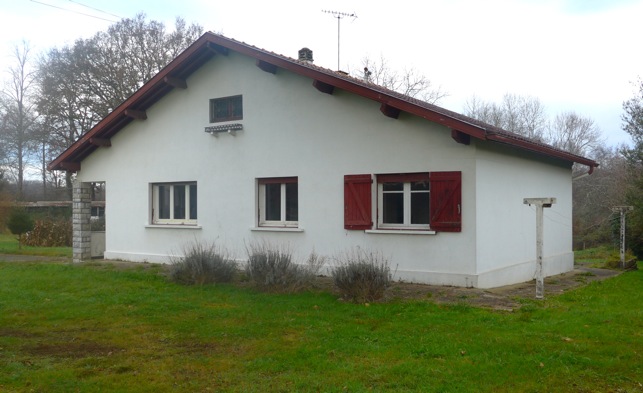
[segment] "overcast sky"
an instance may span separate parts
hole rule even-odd
[[[303,46],[313,49],[315,64],[333,69],[337,69],[337,19],[321,10],[336,11],[358,15],[341,19],[340,68],[357,72],[364,57],[378,58],[383,55],[394,69],[415,68],[450,94],[438,105],[462,113],[464,103],[474,95],[485,101],[500,101],[505,93],[537,97],[542,101],[551,117],[563,111],[574,111],[595,121],[610,145],[629,142],[630,138],[621,128],[622,102],[632,97],[635,91],[632,82],[643,76],[643,53],[641,49],[643,0],[387,0],[293,0],[249,1],[181,0],[0,0],[0,68],[4,79],[11,60],[12,48],[23,40],[29,41],[36,55],[49,48],[72,44],[75,39],[89,37],[123,17],[131,17],[140,12],[171,27],[177,15],[208,30],[275,52],[294,57]]]

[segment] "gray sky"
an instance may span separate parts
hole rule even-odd
[[[461,113],[465,102],[474,95],[485,101],[499,101],[505,93],[533,96],[542,101],[551,117],[562,111],[574,111],[595,120],[610,145],[630,142],[630,138],[621,128],[622,102],[634,96],[634,88],[631,83],[643,76],[643,52],[640,47],[643,0],[432,0],[428,1],[330,0],[215,1],[209,0],[0,0],[0,72],[10,65],[12,47],[26,39],[37,54],[51,47],[60,47],[105,29],[120,17],[131,17],[140,12],[171,27],[177,15],[208,30],[293,58],[304,45],[314,51],[315,65],[337,69],[337,19],[321,10],[355,13],[359,17],[341,19],[340,67],[345,70],[359,70],[363,57],[378,58],[383,55],[394,69],[415,68],[450,94],[438,104]]]

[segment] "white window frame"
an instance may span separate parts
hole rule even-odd
[[[403,224],[385,223],[383,222],[384,210],[384,192],[383,187],[384,183],[377,182],[377,229],[401,229],[424,230],[430,230],[430,224],[411,224],[411,193],[427,193],[430,201],[430,188],[428,191],[422,190],[415,191],[411,190],[411,185],[412,181],[398,181],[395,183],[403,183]],[[394,183],[392,181],[386,183]]]
[[[257,214],[258,218],[258,227],[273,227],[298,228],[299,221],[287,221],[286,218],[286,184],[290,183],[294,183],[298,185],[298,177],[288,177],[288,179],[295,179],[295,181],[281,182],[262,183],[263,180],[270,180],[271,178],[257,178],[258,188],[258,210]],[[266,220],[266,184],[280,184],[280,220]],[[297,205],[299,205],[299,192],[297,192]],[[299,216],[299,210],[296,215]]]
[[[190,197],[190,186],[196,186],[197,182],[174,182],[172,183],[155,183],[151,184],[152,192],[152,205],[151,220],[152,224],[183,225],[197,225],[198,213],[198,202],[197,205],[197,219],[190,219],[191,202]],[[185,186],[185,219],[174,219],[174,186]],[[164,219],[159,218],[159,187],[161,186],[170,187],[170,218]],[[197,188],[197,199],[198,197],[198,186]]]

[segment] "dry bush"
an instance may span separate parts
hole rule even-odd
[[[315,278],[325,263],[325,258],[319,256],[313,251],[304,264],[298,264],[294,261],[291,250],[286,246],[278,246],[265,242],[260,243],[254,243],[247,247],[248,257],[248,262],[246,266],[246,273],[257,288],[264,291],[290,293],[301,291],[311,287]]]
[[[360,303],[369,302],[380,299],[383,297],[385,291],[390,285],[392,281],[392,275],[388,260],[381,255],[381,253],[369,252],[359,249],[354,249],[343,254],[336,258],[336,265],[331,268],[331,274],[334,285],[338,288],[344,299]]]
[[[72,228],[72,220],[64,219],[57,220],[45,219],[43,220],[36,220],[32,230],[26,233],[25,237],[24,244],[29,246],[50,247],[71,247],[73,235]]]
[[[230,257],[228,251],[214,243],[204,243],[195,241],[186,245],[183,249],[184,257],[180,258],[175,258],[171,261],[170,272],[170,279],[175,282],[190,285],[200,285],[227,282],[231,282],[237,271],[237,263]]]
[[[9,195],[0,191],[0,233],[4,232],[8,218],[13,205],[9,197]]]

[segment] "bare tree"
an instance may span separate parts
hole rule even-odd
[[[507,93],[503,97],[501,103],[485,102],[474,96],[465,102],[464,114],[505,130],[516,133],[535,140],[543,140],[545,136],[546,120],[545,109],[540,100],[534,97],[516,95]]]
[[[640,79],[634,84],[638,90],[633,98],[628,100],[623,103],[624,114],[622,115],[623,125],[623,130],[627,132],[631,137],[634,145],[632,148],[625,148],[624,153],[633,164],[638,165],[643,165],[643,79]]]
[[[108,28],[107,32],[100,32],[88,39],[79,39],[71,46],[52,49],[40,59],[38,70],[40,90],[39,111],[44,114],[44,123],[48,124],[50,137],[48,152],[41,151],[41,156],[53,158],[64,150],[149,80],[201,35],[203,27],[193,24],[188,26],[182,18],[176,18],[174,31],[168,33],[163,22],[147,21],[143,13],[131,19],[124,19]],[[71,193],[71,174],[67,173],[65,179],[66,186]]]
[[[604,141],[600,131],[591,118],[581,116],[571,110],[567,112],[563,112],[557,115],[550,124],[548,131],[548,141],[554,146],[571,153],[583,156],[592,154],[596,148],[602,145]]]
[[[35,78],[29,66],[30,56],[30,45],[24,41],[21,46],[14,46],[14,65],[9,68],[8,72],[10,77],[7,83],[1,91],[0,104],[3,108],[3,117],[0,138],[3,145],[7,166],[13,176],[17,186],[17,200],[23,199],[25,169],[34,147],[34,132],[37,116],[32,98]]]
[[[363,73],[363,78],[368,82],[375,84],[411,97],[419,99],[429,103],[434,104],[444,97],[449,95],[442,90],[440,86],[435,87],[431,81],[424,75],[414,68],[410,68],[399,71],[393,69],[382,55],[377,62],[366,56],[362,61]]]
[[[594,158],[600,165],[591,176],[585,176],[573,181],[573,229],[575,245],[579,248],[591,247],[602,244],[609,244],[612,240],[613,231],[612,222],[613,213],[610,207],[626,204],[626,185],[630,182],[627,167],[627,161],[620,152],[622,147],[614,148],[599,146],[593,150]]]
[[[627,232],[628,236],[627,243],[639,259],[643,259],[643,80],[639,79],[635,84],[637,90],[632,98],[623,103],[624,113],[622,117],[623,123],[623,130],[627,132],[632,138],[633,145],[621,149],[628,161],[628,166],[630,177],[627,187],[627,204],[634,207],[634,209],[628,219],[628,227]]]

